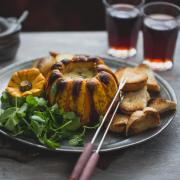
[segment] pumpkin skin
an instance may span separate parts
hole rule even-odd
[[[41,96],[44,89],[46,81],[45,77],[40,73],[39,69],[35,68],[30,68],[32,69],[26,69],[15,72],[12,76],[10,80],[6,89],[9,94],[14,97],[22,97],[30,95],[37,96]]]
[[[108,66],[104,64],[103,60],[98,57],[83,56],[79,56],[75,55],[70,61],[65,59],[57,63],[52,66],[47,78],[46,96],[51,105],[57,103],[62,108],[66,111],[72,111],[76,113],[80,117],[82,125],[93,124],[98,121],[100,116],[105,114],[117,90],[118,86],[118,82],[114,74]]]

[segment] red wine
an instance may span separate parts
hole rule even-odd
[[[144,42],[144,56],[145,60],[147,60],[151,62],[164,63],[168,61],[173,61],[173,56],[175,49],[178,32],[178,26],[176,21],[174,17],[169,15],[163,14],[152,14],[151,16],[145,17],[143,26]]]
[[[140,28],[140,15],[139,11],[135,6],[126,4],[117,4],[113,5],[107,9],[106,21],[108,34],[109,46],[114,49],[119,50],[127,50],[136,47],[138,32]]]

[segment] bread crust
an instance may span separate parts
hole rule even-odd
[[[120,68],[116,70],[115,74],[120,83],[120,81],[122,77],[126,77],[127,79],[127,81],[125,85],[123,90],[126,91],[136,91],[142,88],[147,84],[147,87],[148,91],[155,92],[160,92],[160,87],[155,77],[153,72],[148,65],[144,64],[141,64],[136,67],[130,68],[132,67],[124,68]]]
[[[176,103],[173,101],[160,98],[155,98],[157,99],[151,99],[148,104],[148,106],[153,108],[157,110],[159,113],[163,113],[171,110],[176,110]]]
[[[141,64],[135,68],[139,69],[139,71],[143,73],[143,72],[147,74],[148,77],[147,84],[148,91],[156,92],[160,92],[160,87],[155,77],[153,72],[148,65],[144,64]]]
[[[139,110],[143,110],[146,106],[147,108],[147,104],[150,98],[148,91],[147,93],[147,88],[146,86],[141,89],[137,91],[130,92],[126,92],[123,100],[121,104],[120,105],[120,109],[123,113],[127,114],[131,114],[135,111]]]
[[[147,77],[146,73],[142,73],[137,71],[136,68],[122,68],[118,69],[115,73],[116,76],[119,82],[120,82],[122,77],[125,77],[126,79],[126,83],[123,89],[123,90],[128,92],[129,91],[136,91],[142,88],[146,85],[148,79],[148,75]]]
[[[160,118],[159,114],[155,109],[150,107],[146,107],[141,111],[135,111],[130,117],[127,124],[126,129],[126,135],[131,135],[140,133],[152,128],[154,128],[160,125]]]
[[[126,128],[127,123],[130,116],[129,115],[125,115],[123,114],[117,113],[114,118],[112,123],[110,127],[110,131],[117,133],[125,134]]]

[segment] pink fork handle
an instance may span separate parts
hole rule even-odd
[[[89,179],[93,173],[97,164],[97,163],[99,159],[99,154],[95,152],[95,154],[94,152],[86,165],[82,174],[80,177],[80,180],[89,180]]]
[[[80,156],[76,164],[70,177],[69,180],[78,180],[88,160],[92,153],[93,145],[92,143],[87,143],[83,151],[83,152]]]

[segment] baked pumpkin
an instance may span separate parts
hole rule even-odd
[[[108,66],[104,64],[103,60],[98,57],[82,56],[75,56],[70,60],[65,59],[57,63],[52,66],[47,78],[48,82],[47,84],[46,91],[47,98],[51,104],[58,103],[59,107],[63,108],[66,111],[73,111],[80,117],[82,125],[88,124],[92,124],[98,120],[99,120],[100,115],[104,115],[117,90],[118,86],[118,82],[114,74]]]
[[[46,80],[44,77],[37,68],[32,68],[30,69],[26,69],[15,72],[12,76],[10,80],[6,89],[9,94],[15,97],[21,97],[29,95],[38,96],[40,96],[41,95],[45,85]]]

